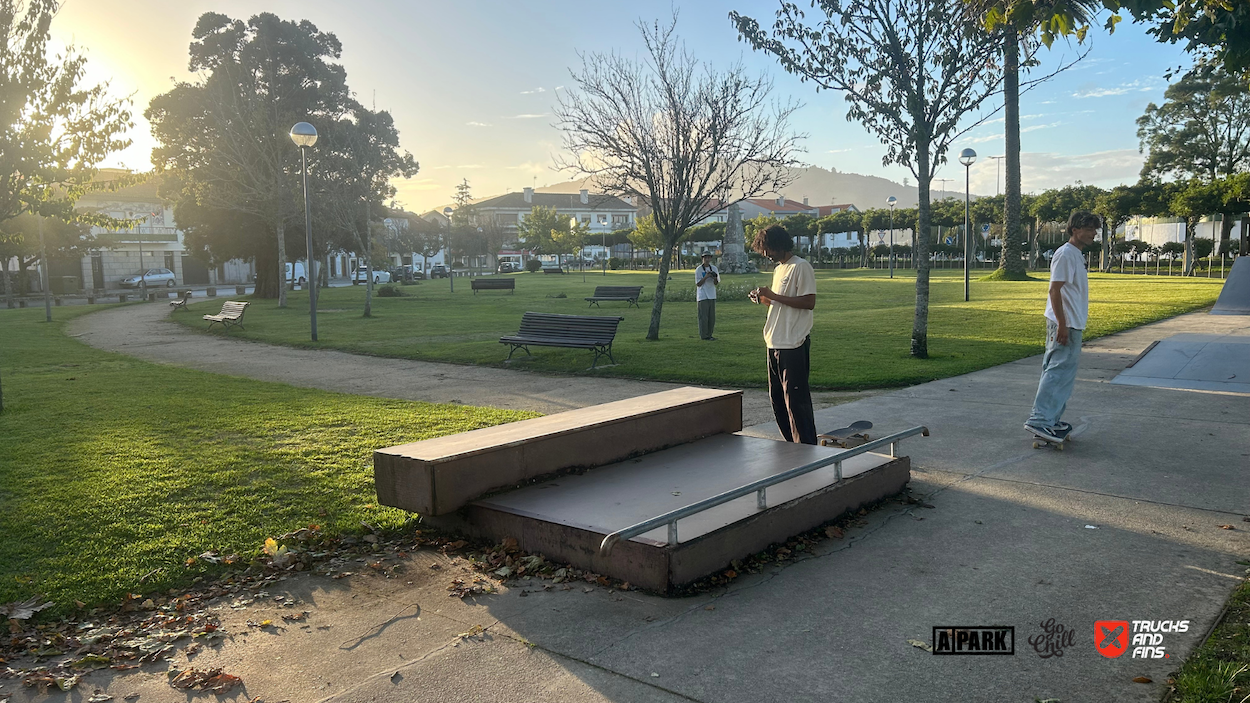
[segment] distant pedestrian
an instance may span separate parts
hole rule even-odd
[[[698,322],[700,338],[707,341],[715,341],[713,334],[715,323],[716,288],[719,284],[719,271],[712,263],[712,255],[710,251],[705,250],[702,255],[701,263],[696,269],[695,275]]]
[[[776,263],[771,287],[760,287],[750,292],[750,300],[769,307],[763,333],[768,355],[769,393],[778,427],[786,441],[816,445],[817,439],[809,382],[811,333],[816,301],[816,285],[814,271],[810,263],[792,253],[794,244],[791,236],[780,224],[774,224],[756,233],[752,246],[754,250]]]
[[[1083,331],[1086,325],[1089,305],[1087,272],[1083,250],[1094,241],[1101,223],[1099,217],[1087,211],[1075,211],[1069,218],[1067,229],[1070,239],[1055,252],[1051,260],[1049,290],[1044,314],[1047,320],[1046,350],[1043,360],[1043,369],[1031,414],[1025,425],[1026,429],[1060,442],[1073,428],[1061,419],[1073,389],[1079,363]]]

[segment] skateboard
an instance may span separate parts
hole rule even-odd
[[[855,447],[868,442],[870,438],[866,430],[873,428],[873,423],[865,420],[853,422],[850,426],[829,431],[818,435],[822,446],[837,446],[844,449]]]
[[[1061,439],[1057,441],[1041,434],[1030,429],[1029,432],[1033,435],[1034,439],[1032,445],[1034,449],[1040,448],[1043,446],[1052,446],[1057,450],[1062,451],[1065,445],[1069,440],[1071,429],[1064,432]]]

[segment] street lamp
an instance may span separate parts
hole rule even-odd
[[[965,194],[964,260],[964,298],[965,302],[969,301],[970,295],[969,263],[970,253],[970,167],[975,161],[978,154],[971,148],[964,148],[961,153],[959,159],[960,163],[964,165],[966,173]]]
[[[316,262],[313,251],[306,153],[306,149],[316,143],[318,135],[314,126],[306,122],[299,122],[292,127],[289,135],[293,142],[301,149],[301,167],[303,179],[303,190],[305,205],[307,260],[308,269],[307,276],[310,305],[311,341],[318,341],[316,312],[317,306],[317,293]],[[292,274],[294,279],[294,266],[292,266]]]
[[[608,251],[606,247],[606,236],[607,222],[605,222],[605,227],[601,234],[601,245],[604,250],[603,255],[602,267],[603,271],[603,276],[606,277],[606,270],[608,258]]]
[[[892,280],[894,272],[894,258],[893,243],[894,225],[893,218],[894,208],[898,199],[894,196],[887,197],[887,203],[890,209],[890,227],[889,250],[889,276]]]
[[[445,258],[447,271],[450,284],[450,292],[454,294],[454,269],[451,265],[451,262],[446,260],[451,258],[451,217],[454,210],[450,207],[445,207],[443,213],[447,220],[446,254]]]
[[[989,156],[988,158],[996,160],[996,196],[1001,194],[1000,188],[1001,178],[1001,160],[1005,158],[1004,154],[999,156]]]

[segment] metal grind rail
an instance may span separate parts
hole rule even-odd
[[[891,458],[897,457],[897,446],[899,441],[916,435],[929,436],[928,427],[918,426],[908,430],[886,436],[807,464],[753,482],[633,525],[609,534],[602,540],[599,554],[606,557],[620,540],[627,540],[650,531],[662,525],[668,524],[668,545],[678,544],[677,521],[719,505],[753,493],[757,493],[757,507],[761,512],[767,508],[766,491],[769,487],[831,465],[835,467],[835,484],[842,481],[842,464],[849,459],[889,445]]]

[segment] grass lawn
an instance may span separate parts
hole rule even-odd
[[[1250,583],[1243,582],[1230,597],[1224,619],[1207,640],[1188,658],[1175,678],[1176,695],[1171,700],[1175,703],[1242,703],[1250,692]],[[1250,561],[1242,560],[1240,564],[1250,567]]]
[[[589,309],[583,299],[599,285],[644,285],[644,294],[654,289],[655,273],[609,272],[608,277],[518,273],[515,295],[497,291],[470,292],[469,279],[457,279],[454,295],[444,279],[399,288],[406,297],[374,299],[372,318],[362,318],[364,287],[324,289],[319,300],[319,343],[309,342],[307,298],[303,292],[292,293],[287,310],[277,308],[276,300],[254,300],[246,315],[246,331],[231,330],[230,335],[279,344],[337,349],[359,353],[457,363],[503,366],[507,351],[498,338],[516,332],[523,311],[624,316],[613,350],[619,365],[595,370],[594,374],[697,383],[755,387],[766,383],[766,366],[761,331],[766,311],[744,300],[720,300],[717,305],[716,342],[698,339],[695,302],[665,302],[659,342],[645,340],[651,309],[645,301],[638,310],[617,302]],[[892,281],[883,270],[818,270],[818,300],[812,350],[812,385],[828,389],[856,389],[905,385],[961,374],[1039,353],[1043,349],[1046,278],[1022,282],[972,282],[972,302],[962,301],[962,273],[951,269],[932,272],[928,360],[908,356],[914,305],[914,277],[900,269]],[[1213,304],[1223,283],[1219,279],[1091,274],[1090,339]],[[588,351],[533,347],[534,358],[511,362],[514,367],[565,373],[587,373],[591,355]],[[723,285],[762,284],[771,280],[768,275],[723,277]],[[693,271],[675,271],[668,287],[693,288]],[[218,312],[220,299],[191,305],[197,313]],[[196,315],[174,315],[193,329],[207,325]]]
[[[56,308],[56,323],[44,323],[42,309],[0,311],[0,369],[6,410],[0,415],[0,604],[38,594],[70,609],[75,599],[91,604],[117,599],[126,593],[164,590],[195,575],[183,565],[187,558],[211,549],[248,556],[257,552],[263,540],[315,522],[331,534],[359,531],[361,520],[383,527],[401,524],[408,514],[375,506],[371,454],[375,448],[522,419],[531,413],[378,399],[302,389],[162,366],[96,350],[65,336],[63,322],[91,308]]]

